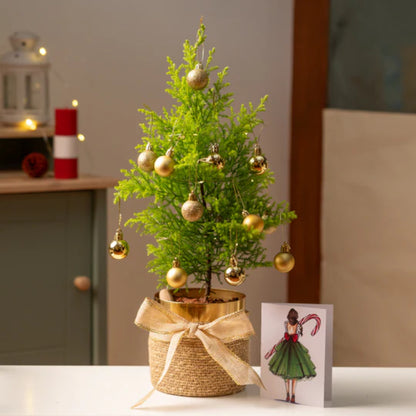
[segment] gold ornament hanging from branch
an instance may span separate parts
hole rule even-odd
[[[153,152],[152,147],[152,146],[149,141],[146,147],[145,151],[141,152],[138,157],[138,167],[142,170],[146,172],[150,172],[154,170],[154,165],[157,158],[157,155]]]
[[[241,197],[241,195],[236,186],[233,179],[232,183],[236,197],[237,200],[240,200],[240,202],[243,208],[242,215],[244,218],[242,223],[244,227],[245,227],[249,230],[255,230],[261,233],[262,232],[264,227],[264,223],[263,219],[259,216],[255,214],[250,214],[245,208],[244,203]]]
[[[207,72],[203,67],[202,63],[198,63],[195,68],[188,73],[186,79],[188,84],[192,89],[197,90],[201,90],[205,88],[208,84],[209,80],[209,77]]]
[[[175,258],[172,264],[172,268],[167,272],[166,278],[167,282],[171,287],[175,289],[180,287],[186,284],[187,278],[187,274],[185,270],[180,267],[180,264],[178,258]]]
[[[121,227],[121,220],[120,203],[119,199],[119,216],[118,227],[115,232],[114,239],[110,243],[108,249],[110,255],[113,259],[120,260],[124,259],[128,255],[129,251],[129,246],[127,242],[123,238],[123,233]]]
[[[210,148],[211,154],[206,158],[206,162],[211,164],[220,170],[223,169],[223,168],[225,164],[224,160],[219,153],[219,143],[215,143],[210,146]]]
[[[182,207],[181,212],[184,219],[191,222],[194,222],[198,220],[202,217],[204,211],[204,207],[203,206],[197,199],[195,194],[193,190],[192,190],[190,194],[189,193],[188,201],[185,202]]]
[[[154,168],[156,173],[161,176],[164,177],[171,175],[174,170],[174,160],[172,159],[173,155],[173,148],[171,147],[167,150],[166,154],[157,158],[154,164]]]
[[[259,232],[262,232],[264,228],[264,223],[263,219],[259,216],[255,214],[249,214],[249,212],[245,210],[242,212],[243,218],[244,216],[243,225],[249,230],[255,230]]]
[[[124,259],[128,254],[129,250],[129,246],[127,242],[123,238],[123,233],[120,227],[116,229],[115,235],[113,241],[110,243],[109,248],[109,252],[111,257],[118,260]]]
[[[230,259],[230,266],[226,269],[225,274],[225,281],[232,286],[238,286],[243,283],[246,277],[244,270],[240,267],[239,268],[238,263],[235,254],[233,254]]]
[[[260,146],[257,144],[255,144],[254,149],[254,155],[250,158],[249,162],[250,170],[255,173],[259,175],[263,174],[267,169],[268,165],[267,164],[267,160],[264,155],[262,155]]]
[[[295,260],[294,256],[289,252],[291,248],[287,242],[284,242],[281,247],[280,252],[275,255],[274,260],[274,265],[277,270],[283,273],[285,273],[290,272],[293,268],[295,264]]]
[[[202,57],[203,58],[199,59],[199,49],[196,50],[196,57],[198,62],[194,69],[189,72],[186,77],[187,83],[191,88],[195,90],[199,90],[203,89],[208,85],[209,79],[208,72],[204,68],[202,63],[204,60],[204,52],[205,50],[203,45],[202,50]],[[202,26],[202,19],[201,24]]]
[[[224,160],[218,152],[219,152],[219,143],[215,143],[210,145],[210,150],[211,154],[207,157],[201,159],[197,162],[202,162],[210,164],[220,170],[224,168],[225,164]]]

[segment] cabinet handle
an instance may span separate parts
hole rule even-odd
[[[80,291],[87,291],[90,289],[91,285],[91,280],[89,277],[83,276],[78,276],[74,278],[73,283],[76,289]]]

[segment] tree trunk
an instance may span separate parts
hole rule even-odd
[[[208,246],[206,255],[207,257],[207,267],[206,286],[206,292],[205,294],[207,298],[210,294],[211,292],[212,270],[212,258],[210,249]],[[205,211],[207,208],[205,197],[204,182],[200,180],[199,185],[200,183],[200,189],[202,201]]]

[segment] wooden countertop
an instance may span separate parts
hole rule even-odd
[[[70,191],[83,190],[104,189],[114,187],[118,182],[116,178],[88,175],[81,175],[76,179],[55,179],[53,176],[53,172],[48,172],[46,176],[39,178],[31,178],[23,172],[0,172],[0,194],[11,194],[30,193],[49,192]]]

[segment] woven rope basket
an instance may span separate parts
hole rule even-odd
[[[188,338],[184,337],[181,341],[176,351],[168,372],[159,386],[158,390],[165,393],[182,396],[206,397],[211,396],[220,396],[233,394],[243,390],[245,386],[237,385],[231,378],[209,355],[206,351],[201,341],[197,338]],[[169,342],[161,341],[152,337],[151,333],[149,336],[149,362],[151,374],[151,381],[154,387],[161,375],[164,368]],[[248,362],[249,356],[249,339],[245,338],[224,344],[242,360]]]

